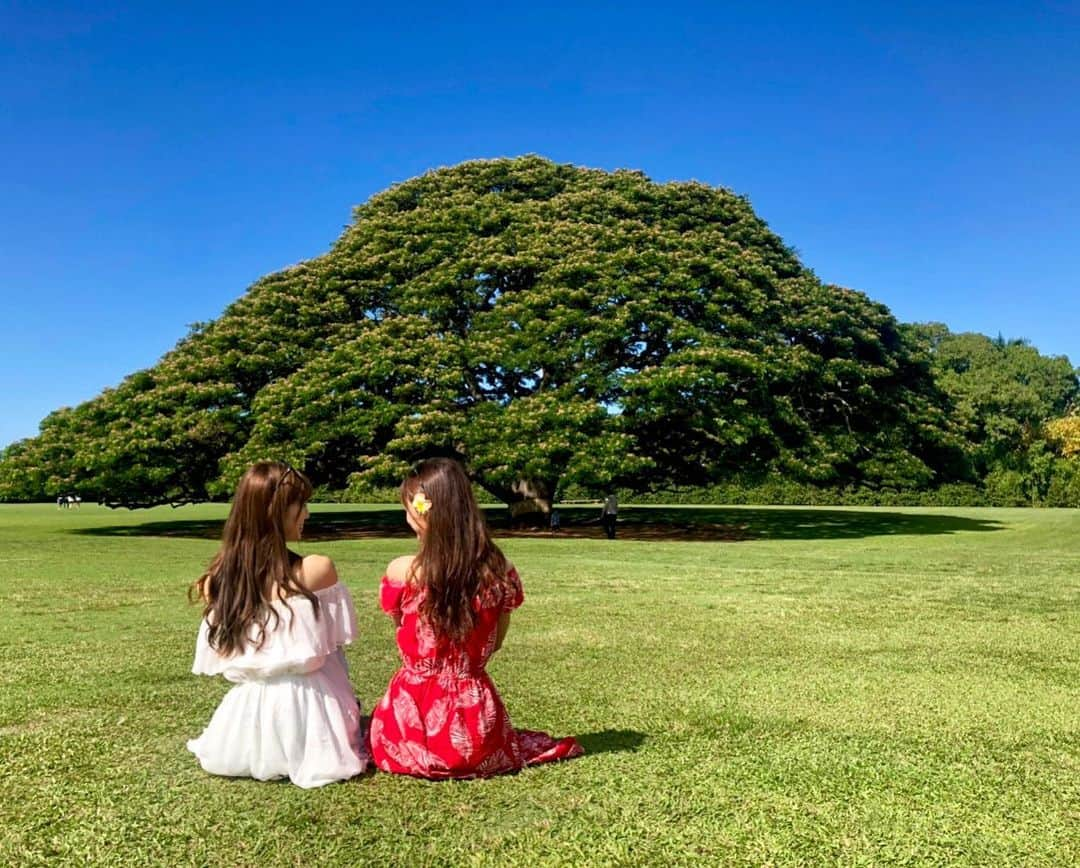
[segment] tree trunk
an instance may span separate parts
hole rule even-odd
[[[511,497],[507,500],[513,524],[527,525],[544,527],[548,524],[557,481],[522,479],[515,482],[511,487]]]

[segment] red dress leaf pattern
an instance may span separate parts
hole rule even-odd
[[[380,742],[371,744],[373,749],[377,748],[399,767],[399,769],[387,768],[384,770],[391,771],[403,771],[409,769],[412,765],[411,761],[407,761],[395,743],[384,736],[380,736]]]
[[[429,773],[446,768],[446,764],[440,760],[438,756],[423,745],[415,741],[407,740],[402,743],[402,752],[411,756],[414,766],[422,769]]]
[[[451,703],[451,697],[444,697],[435,701],[427,711],[425,717],[425,730],[428,737],[432,738],[437,735],[445,728],[449,715]]]
[[[469,761],[472,757],[476,748],[472,734],[465,722],[463,713],[459,711],[451,717],[450,732],[450,740],[452,745],[464,760]]]
[[[497,721],[498,711],[492,691],[487,691],[483,698],[483,705],[480,713],[477,719],[477,730],[479,735],[482,740],[486,740],[495,727]]]
[[[399,732],[404,736],[408,728],[422,731],[423,727],[416,703],[407,692],[403,691],[396,695],[393,700],[394,717],[398,725]]]
[[[483,698],[483,692],[478,682],[473,678],[461,684],[457,692],[457,703],[460,708],[470,708],[480,704]]]
[[[416,632],[417,644],[417,651],[422,656],[429,656],[435,649],[437,643],[435,634],[431,627],[426,624],[420,623],[417,628]]]

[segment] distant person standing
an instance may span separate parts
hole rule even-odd
[[[550,519],[549,523],[550,531],[553,534],[561,530],[561,517],[559,512],[557,509],[553,509],[550,514]]]
[[[601,522],[608,539],[615,539],[618,508],[617,496],[613,493],[605,499],[601,513]]]

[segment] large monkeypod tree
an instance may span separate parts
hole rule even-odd
[[[260,281],[215,322],[198,327],[154,368],[137,374],[93,401],[45,420],[40,437],[15,445],[0,466],[0,486],[64,486],[130,505],[193,500],[226,493],[250,460],[286,457],[327,487],[396,481],[415,460],[436,454],[461,458],[476,482],[519,513],[547,512],[560,485],[643,488],[717,481],[738,473],[776,471],[831,484],[915,486],[937,478],[955,445],[924,351],[904,334],[887,310],[859,293],[822,284],[736,194],[697,183],[656,184],[636,171],[603,172],[529,158],[464,163],[392,187],[356,210],[354,221],[325,256]]]

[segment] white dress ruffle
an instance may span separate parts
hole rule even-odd
[[[221,676],[236,684],[223,699],[203,733],[186,744],[206,771],[213,774],[265,780],[286,777],[300,787],[311,788],[352,777],[366,770],[368,758],[360,736],[360,709],[351,686],[342,647],[352,642],[356,634],[355,612],[349,591],[340,583],[314,593],[320,603],[318,620],[309,601],[302,594],[273,604],[280,620],[271,618],[263,646],[257,649],[250,642],[240,654],[225,658],[208,645],[206,620],[200,625],[192,673]]]

